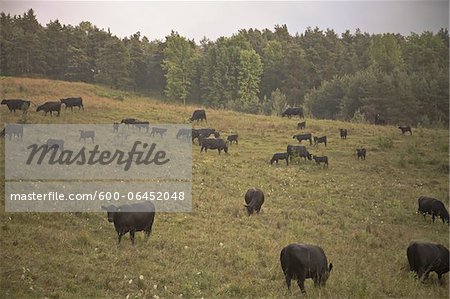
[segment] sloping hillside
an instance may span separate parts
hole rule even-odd
[[[37,297],[60,298],[116,297],[121,298],[243,298],[274,298],[300,296],[299,291],[294,281],[292,295],[287,290],[279,261],[280,250],[289,243],[301,242],[321,245],[334,267],[325,288],[315,289],[311,280],[306,281],[306,290],[312,298],[370,297],[449,298],[448,273],[443,286],[439,285],[435,273],[425,284],[419,283],[407,269],[406,248],[411,239],[449,244],[449,227],[439,220],[433,224],[416,214],[418,196],[425,195],[439,198],[448,205],[448,131],[413,128],[413,136],[402,135],[396,127],[307,119],[306,132],[328,136],[328,146],[307,146],[314,154],[327,155],[330,160],[329,168],[320,167],[309,161],[295,161],[290,165],[270,166],[269,161],[273,153],[285,151],[287,144],[297,144],[291,137],[298,132],[295,119],[250,115],[227,111],[207,109],[208,127],[219,129],[224,137],[232,132],[240,135],[239,145],[231,145],[228,155],[218,155],[216,150],[201,154],[197,146],[193,146],[193,213],[157,213],[151,237],[145,244],[143,233],[137,233],[137,245],[133,248],[126,236],[118,247],[113,226],[106,220],[106,213],[4,213],[4,140],[0,141],[1,151],[0,166],[2,170],[0,193],[2,208],[0,215],[0,291],[7,298]],[[0,81],[2,98],[27,98],[37,103],[72,96],[83,96],[85,111],[62,111],[61,117],[51,117],[32,111],[25,117],[10,113],[4,105],[0,109],[1,122],[54,123],[109,123],[130,117],[161,123],[185,123],[195,107],[170,104],[132,94],[86,84],[45,80],[2,77]],[[254,185],[265,191],[266,200],[260,215],[247,216],[243,207],[245,191]],[[367,160],[357,161],[354,150],[361,145],[367,149]],[[339,128],[348,128],[349,135],[347,141],[339,138]]]

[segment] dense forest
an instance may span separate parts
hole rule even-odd
[[[35,12],[31,9],[22,15],[11,16],[2,12],[0,16],[0,70],[2,76],[33,76],[64,80],[103,84],[116,88],[144,92],[159,92],[168,99],[201,105],[227,108],[250,113],[276,114],[288,106],[303,106],[311,117],[360,121],[371,120],[375,114],[379,113],[392,124],[415,124],[441,126],[448,126],[449,98],[449,38],[448,29],[442,29],[438,32],[411,33],[408,37],[397,34],[368,34],[357,30],[353,33],[349,31],[339,35],[331,29],[308,28],[301,34],[290,34],[286,25],[275,26],[273,30],[242,29],[231,37],[221,37],[214,41],[205,38],[197,43],[172,31],[164,40],[151,40],[138,32],[122,39],[86,21],[76,26],[61,24],[57,19],[44,26],[38,23]]]

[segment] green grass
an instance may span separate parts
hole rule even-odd
[[[200,154],[198,146],[193,148],[193,212],[181,214],[163,213],[157,215],[150,240],[145,244],[143,234],[138,232],[136,246],[132,248],[127,235],[120,246],[116,246],[115,230],[103,213],[4,213],[4,143],[2,139],[0,202],[0,294],[7,298],[87,298],[91,297],[146,298],[276,298],[301,296],[295,283],[291,294],[287,291],[279,262],[280,249],[293,241],[321,245],[334,267],[325,288],[315,289],[311,280],[306,281],[306,289],[311,298],[367,298],[393,297],[416,298],[449,298],[448,274],[444,276],[444,286],[439,285],[435,273],[422,285],[407,269],[406,248],[411,239],[449,244],[449,227],[439,221],[433,224],[416,215],[418,197],[424,195],[436,197],[448,203],[448,130],[413,129],[413,136],[402,136],[399,129],[391,126],[384,127],[335,121],[307,119],[307,132],[328,136],[328,147],[306,145],[315,154],[330,156],[329,169],[302,161],[295,161],[287,167],[283,164],[270,166],[269,161],[273,153],[283,151],[288,144],[295,144],[296,120],[269,116],[247,115],[230,111],[207,109],[209,127],[219,129],[225,136],[232,132],[240,135],[239,146],[232,145],[228,155],[218,155],[216,151]],[[2,77],[0,81],[3,98],[28,98],[38,103],[67,96],[83,96],[86,111],[62,111],[60,117],[47,117],[32,111],[24,118],[18,114],[10,114],[3,105],[0,109],[1,122],[16,122],[22,119],[29,123],[110,123],[129,117],[163,123],[185,123],[195,107],[170,104],[134,94],[86,84],[46,80]],[[266,200],[260,215],[248,217],[243,208],[245,191],[254,185],[265,191]],[[366,147],[367,161],[357,161],[355,154],[356,147]],[[348,128],[348,140],[340,140],[338,128]]]

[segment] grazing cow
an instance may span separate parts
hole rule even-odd
[[[161,138],[163,138],[163,134],[164,136],[167,130],[167,128],[164,128],[152,127],[152,132],[151,130],[150,136],[155,136],[155,134],[159,134]]]
[[[206,114],[205,110],[201,109],[202,110],[196,110],[194,111],[192,117],[188,120],[191,122],[195,120],[197,121],[201,120],[202,122],[204,119],[206,123],[207,121]]]
[[[91,138],[92,142],[93,143],[94,143],[95,133],[94,131],[88,131],[80,130],[80,136],[79,140],[80,142],[82,138],[85,142],[86,140],[86,138]]]
[[[367,149],[363,148],[358,149],[360,148],[356,149],[357,157],[357,159],[361,159],[360,158],[364,160],[365,160],[366,156],[366,150]]]
[[[293,157],[303,157],[305,160],[306,162],[306,159],[310,160],[312,159],[312,155],[306,150],[306,147],[302,146],[287,145],[287,153],[289,154],[291,162]]]
[[[376,113],[375,120],[375,125],[384,125],[386,124],[386,120],[382,118],[381,117],[379,113],[377,115]]]
[[[49,149],[54,148],[54,149],[63,151],[64,149],[64,140],[60,139],[48,139],[46,142],[46,144]]]
[[[320,143],[324,143],[326,147],[327,145],[327,137],[325,136],[321,136],[323,137],[314,137],[314,144],[316,145]]]
[[[132,245],[134,245],[136,231],[144,231],[146,239],[147,240],[151,232],[154,221],[155,213],[155,208],[154,203],[148,202],[129,205],[124,205],[117,207],[113,205],[107,206],[108,207],[102,206],[101,208],[107,211],[107,215],[108,221],[113,223],[118,236],[118,245],[120,243],[122,236],[129,232]]]
[[[403,135],[407,132],[411,133],[409,134],[412,135],[412,131],[410,126],[399,126],[398,128],[400,129]]]
[[[136,121],[132,123],[133,127],[138,128],[140,132],[142,130],[140,129],[145,129],[147,134],[149,130],[149,122],[147,121],[140,121],[136,120]]]
[[[328,167],[328,157],[326,156],[317,156],[313,155],[313,157],[312,157],[317,164],[320,165],[320,163],[324,163],[325,164],[323,165]]]
[[[192,130],[190,129],[182,128],[177,132],[176,139],[181,139],[179,138],[186,140],[186,141],[190,139],[192,134]]]
[[[306,127],[306,121],[302,121],[304,122],[299,122],[297,125],[297,129],[305,129]]]
[[[116,122],[114,122],[113,125],[113,133],[116,132],[118,132],[119,128],[119,126],[120,124]]]
[[[60,99],[60,102],[65,105],[65,109],[68,109],[66,108],[70,107],[72,111],[74,106],[79,108],[79,111],[82,107],[84,111],[83,101],[82,103],[82,97],[70,97],[72,98]]]
[[[417,213],[423,215],[425,220],[426,214],[430,214],[432,217],[432,222],[434,223],[436,217],[440,217],[445,224],[445,222],[449,223],[449,214],[444,204],[439,200],[434,198],[422,196],[420,196],[418,200],[418,208]]]
[[[16,110],[22,110],[25,114],[29,107],[30,107],[31,101],[19,99],[3,99],[1,103],[2,105],[6,105],[8,108],[10,112],[16,112]]]
[[[342,139],[347,139],[347,129],[339,129],[340,133],[341,140]]]
[[[308,140],[310,141],[310,145],[312,145],[312,134],[310,133],[306,134],[298,134],[293,136],[293,139],[296,139],[301,143],[302,140]]]
[[[238,143],[238,135],[234,134],[236,135],[229,135],[227,138],[227,140],[230,144],[231,145],[234,141],[237,145]]]
[[[292,115],[298,115],[300,119],[301,118],[304,118],[303,112],[303,108],[299,107],[289,107],[291,108],[287,108],[282,114],[282,117],[288,116],[286,117],[291,118]]]
[[[289,291],[291,284],[291,280],[296,279],[301,292],[306,294],[304,285],[304,281],[309,278],[313,279],[315,287],[325,286],[326,282],[333,267],[332,263],[328,264],[327,258],[322,248],[314,245],[300,244],[290,244],[282,249],[280,255],[281,268],[284,274],[286,283]]]
[[[123,119],[122,118],[121,123],[123,123],[126,125],[124,126],[129,126],[127,125],[133,124],[137,121],[138,121],[137,119],[133,118],[125,118],[127,119]]]
[[[19,137],[22,141],[23,137],[23,125],[21,124],[6,124],[5,128],[3,132],[3,136],[7,135],[9,138],[10,141],[12,137],[17,137],[19,140]]]
[[[423,281],[428,278],[430,272],[436,272],[438,276],[439,282],[443,274],[449,272],[449,250],[441,244],[437,244],[425,242],[420,242],[414,241],[409,244],[407,251],[407,256],[410,268],[410,271],[416,272],[419,279],[424,275]]]
[[[202,135],[200,135],[199,140],[201,147],[200,153],[204,150],[207,152],[207,149],[217,149],[220,156],[222,149],[226,153],[228,153],[228,146],[226,142],[222,139],[214,138],[205,138],[204,139]]]
[[[58,117],[60,114],[61,106],[61,102],[51,101],[49,101],[37,107],[37,112],[42,111],[46,112],[45,113],[46,116],[49,111],[51,117],[53,112],[57,112]]]
[[[255,210],[258,215],[264,202],[264,193],[259,189],[254,187],[250,189],[249,188],[245,195],[245,203],[247,204],[243,205],[246,207],[249,217]]]
[[[278,161],[281,160],[286,160],[286,164],[289,165],[289,153],[285,152],[286,153],[275,153],[272,158],[270,162],[271,166],[273,163],[273,162],[277,162],[275,163],[278,164]]]
[[[200,129],[192,129],[192,135],[191,133],[192,141],[193,143],[196,138],[198,139],[201,135],[202,136],[205,138],[206,138],[213,134],[216,138],[220,137],[220,136],[219,132],[214,129],[206,128],[202,128]]]

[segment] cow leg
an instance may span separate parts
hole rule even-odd
[[[290,290],[291,284],[291,274],[290,276],[287,272],[285,275],[285,279],[288,290]]]
[[[120,244],[121,240],[123,234],[119,231],[118,233],[117,231],[118,237],[118,244]]]
[[[304,286],[304,279],[302,280],[303,279],[298,279],[297,283],[299,287],[300,288],[302,293],[305,294],[306,294],[306,292]]]
[[[221,154],[221,149],[218,149],[219,155]]]
[[[432,213],[432,221],[434,224],[435,220],[435,215],[436,214]]]

